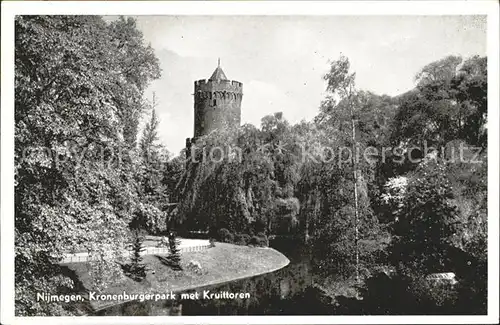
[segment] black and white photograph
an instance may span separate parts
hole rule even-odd
[[[46,2],[2,3],[2,58],[2,206],[2,323],[9,324],[38,315],[43,322],[98,323],[112,316],[121,324],[194,322],[198,324],[245,323],[372,323],[489,323],[498,322],[498,118],[498,28],[498,3],[493,1],[436,3],[417,0],[424,9],[398,0],[386,4],[368,1],[355,6],[339,2],[241,2],[87,2],[82,4]]]

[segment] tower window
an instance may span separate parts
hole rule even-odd
[[[213,106],[216,106],[216,99],[213,99]]]

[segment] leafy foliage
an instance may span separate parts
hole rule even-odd
[[[246,234],[235,234],[234,237],[234,243],[238,245],[245,245],[249,244],[250,240],[250,235]]]
[[[269,244],[266,236],[262,234],[261,235],[253,236],[249,239],[248,244],[253,246],[264,247],[268,246]]]
[[[71,281],[58,274],[56,266],[66,252],[84,249],[99,260],[93,263],[96,279],[96,289],[101,289],[107,285],[106,276],[120,271],[112,260],[119,260],[124,246],[131,214],[137,207],[137,193],[134,181],[134,154],[118,159],[117,154],[134,147],[138,119],[144,106],[142,95],[150,80],[160,77],[160,69],[152,48],[144,45],[141,33],[137,30],[133,19],[120,19],[108,24],[99,16],[17,16],[15,22],[15,160],[16,185],[15,190],[15,237],[16,315],[48,315],[64,313],[58,305],[36,303],[36,292],[58,292],[60,287],[71,286]]]
[[[359,266],[365,283],[359,290],[363,301],[344,299],[338,310],[372,314],[436,313],[466,311],[478,313],[486,311],[487,183],[487,59],[477,56],[466,59],[453,55],[427,65],[415,76],[416,88],[398,97],[383,96],[357,89],[348,58],[340,55],[324,76],[327,93],[315,120],[291,125],[280,111],[262,118],[260,128],[250,125],[217,131],[196,140],[186,162],[180,157],[175,158],[159,143],[155,96],[151,103],[142,98],[150,81],[160,77],[159,63],[151,47],[145,45],[134,20],[121,18],[108,24],[99,16],[20,16],[16,18],[15,176],[16,312],[19,316],[71,314],[60,305],[35,302],[36,292],[71,290],[72,281],[62,275],[58,264],[67,252],[85,249],[93,259],[90,272],[99,291],[122,274],[113,261],[120,261],[130,229],[134,231],[133,256],[128,272],[138,280],[144,278],[141,229],[155,234],[174,229],[208,231],[211,238],[259,246],[268,245],[268,236],[290,236],[309,244],[315,273],[325,277],[349,278]],[[430,286],[423,275],[443,271],[454,271],[460,283],[456,287]],[[465,152],[469,162],[450,161],[455,151],[465,145],[482,149],[478,157],[483,163],[471,164],[472,151]],[[167,262],[176,269],[182,269],[178,238],[169,235],[170,254]],[[385,145],[407,154],[414,145],[414,161],[400,158],[393,149],[384,157]],[[140,137],[137,127],[145,112],[151,112]],[[379,151],[363,157],[354,155],[371,148]],[[435,147],[433,158],[426,154],[424,147]],[[376,273],[383,269],[394,269],[395,274]]]
[[[136,210],[133,219],[131,223],[131,227],[137,229],[143,229],[150,233],[154,234],[161,233],[167,230],[168,222],[168,207],[172,194],[164,183],[163,178],[169,175],[165,170],[167,165],[171,165],[169,159],[170,153],[159,143],[158,128],[160,123],[153,105],[150,119],[145,126],[139,144],[140,157],[138,161],[138,167],[136,179],[140,204]],[[152,98],[155,99],[155,94]]]
[[[441,164],[432,161],[419,167],[413,177],[409,180],[402,207],[395,215],[396,220],[392,227],[394,235],[390,250],[392,263],[419,274],[426,274],[438,272],[444,272],[449,265],[448,258],[448,249],[452,244],[452,236],[458,229],[458,209],[449,202],[453,197],[450,185],[445,173],[445,167]]]
[[[182,268],[180,264],[181,260],[181,252],[179,247],[180,243],[180,240],[176,237],[174,233],[170,233],[169,236],[168,241],[169,239],[169,245],[170,253],[168,257],[169,262],[172,268],[176,270],[182,270]]]
[[[223,242],[225,242],[230,243],[234,241],[234,236],[229,230],[225,228],[221,228],[218,232],[218,238]]]
[[[144,237],[139,230],[134,230],[132,240],[131,247],[132,255],[130,261],[130,263],[126,265],[126,273],[132,278],[137,281],[143,280],[146,276],[146,266],[143,262],[142,254],[145,250],[143,243],[144,243]]]
[[[422,149],[418,161],[397,166],[391,161],[380,167],[396,166],[392,174],[382,171],[387,176],[392,176],[381,191],[383,199],[378,201],[378,215],[391,225],[392,240],[388,248],[388,261],[397,272],[389,276],[382,273],[369,278],[361,290],[362,302],[345,300],[345,308],[369,314],[484,314],[486,310],[486,210],[486,172],[487,168],[484,149],[486,145],[485,123],[486,119],[486,58],[473,57],[465,60],[459,57],[449,57],[425,66],[417,76],[418,85],[416,89],[400,97],[400,104],[391,131],[390,140],[408,149],[412,145],[433,146],[435,151],[430,155]],[[435,272],[455,272],[458,281],[456,285],[430,283],[423,275]],[[476,100],[468,101],[473,96]]]
[[[428,146],[443,146],[452,140],[461,139],[474,146],[486,147],[486,133],[485,124],[487,117],[487,79],[486,58],[475,56],[464,61],[461,57],[449,57],[431,64],[424,68],[417,76],[420,82],[416,90],[402,96],[400,108],[395,119],[394,131],[392,135],[393,141],[421,145],[426,142]]]
[[[188,161],[186,171],[181,178],[178,187],[181,199],[179,208],[180,220],[184,226],[194,229],[210,230],[214,235],[219,228],[226,228],[233,232],[250,233],[265,228],[269,232],[277,224],[276,205],[278,199],[293,200],[294,184],[297,180],[297,158],[289,151],[296,150],[298,146],[291,140],[284,142],[291,133],[290,127],[280,114],[263,118],[263,131],[246,125],[238,129],[215,132],[198,140],[193,158]],[[288,147],[280,152],[276,148],[280,142]],[[219,156],[212,156],[215,151]]]

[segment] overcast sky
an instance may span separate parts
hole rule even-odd
[[[309,120],[317,114],[319,105],[324,95],[325,86],[322,76],[328,71],[328,61],[337,59],[341,53],[349,58],[359,88],[381,94],[396,95],[413,88],[413,76],[426,64],[452,54],[465,56],[486,55],[486,19],[481,17],[463,16],[141,16],[136,18],[147,42],[151,43],[160,61],[163,72],[161,78],[153,83],[147,92],[149,98],[154,90],[159,100],[160,134],[161,140],[171,152],[177,155],[184,146],[186,137],[193,137],[193,80],[209,78],[217,64],[217,58],[221,57],[221,66],[229,79],[243,82],[242,123],[251,123],[259,127],[261,117],[282,110],[286,119],[293,123],[304,119]]]

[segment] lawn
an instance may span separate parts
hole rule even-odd
[[[145,279],[138,282],[126,277],[119,282],[111,284],[104,294],[121,294],[124,290],[127,294],[142,293],[166,293],[170,291],[177,292],[208,285],[217,284],[270,272],[282,268],[290,262],[284,255],[273,249],[242,246],[216,242],[216,246],[202,251],[182,253],[181,265],[184,271],[175,271],[161,261],[166,255],[150,255],[144,256],[144,262],[149,270]],[[89,276],[88,263],[67,263],[66,265],[75,272],[87,290],[94,291],[93,284]],[[202,270],[200,274],[187,269],[187,264],[192,260],[200,263]],[[92,306],[97,309],[110,305],[110,302],[93,301]]]

